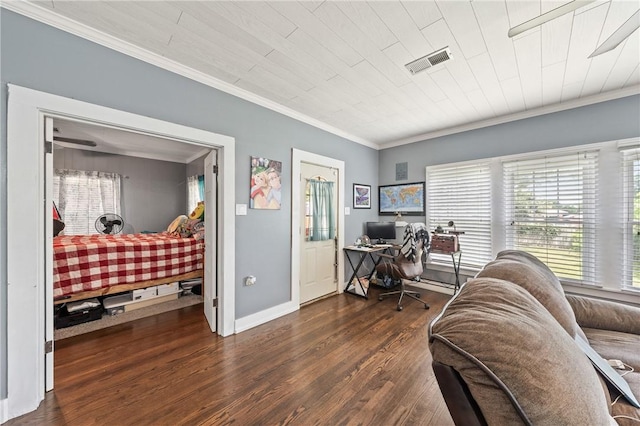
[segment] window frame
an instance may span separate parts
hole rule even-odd
[[[457,164],[471,164],[486,161],[490,162],[492,171],[491,180],[493,194],[503,194],[503,181],[502,162],[544,156],[549,156],[597,150],[599,155],[596,176],[599,189],[596,211],[596,220],[595,224],[597,236],[594,283],[588,284],[562,279],[560,280],[566,292],[593,297],[608,298],[630,303],[639,303],[640,291],[634,288],[624,288],[623,283],[623,247],[624,227],[621,209],[622,203],[623,181],[621,177],[622,163],[620,159],[620,150],[629,147],[640,147],[640,137],[577,145],[569,147],[551,149],[444,164],[435,164],[427,167],[444,167]],[[493,258],[500,251],[506,249],[507,226],[503,195],[492,197],[492,250]],[[431,263],[428,268],[452,272],[451,263]],[[471,277],[480,270],[462,266],[461,274]],[[461,235],[461,243],[464,259],[464,235]]]

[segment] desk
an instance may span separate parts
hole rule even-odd
[[[430,250],[429,253],[440,254],[450,255],[452,260],[455,276],[455,282],[454,293],[455,295],[460,288],[459,274],[460,266],[461,252],[460,250],[451,252],[452,251]],[[455,259],[457,254],[457,260]]]
[[[385,253],[390,254],[390,250],[393,246],[390,244],[379,244],[371,247],[357,246],[349,246],[344,248],[345,255],[353,271],[343,291],[358,296],[368,298],[368,292],[371,278],[375,273],[375,268],[380,262],[382,257],[377,254]],[[366,258],[369,258],[373,261],[374,265],[370,272],[363,274],[360,270]],[[358,258],[357,264],[354,265],[351,254],[357,254]]]

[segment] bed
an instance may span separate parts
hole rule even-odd
[[[55,236],[53,244],[54,260],[53,265],[54,287],[54,303],[58,304],[78,300],[122,292],[199,277],[203,276],[203,261],[204,241],[192,237],[184,238],[165,233],[156,234],[136,234]]]

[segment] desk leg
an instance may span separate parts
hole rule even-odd
[[[459,272],[460,268],[460,266],[461,252],[458,252],[458,258],[456,263],[455,253],[451,253],[452,261],[454,269],[455,277],[455,284],[454,293],[455,295],[460,288]]]
[[[353,272],[346,285],[344,291],[345,292],[358,296],[363,297],[368,299],[368,289],[365,289],[357,274],[366,257],[367,252],[363,252],[360,257],[358,264],[354,267],[353,263],[348,253],[346,256],[350,265],[352,268]],[[354,286],[354,290],[350,292],[349,288],[355,277],[363,293],[362,295],[358,293],[355,289],[355,283]]]

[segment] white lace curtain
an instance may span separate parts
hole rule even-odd
[[[53,199],[57,206],[65,226],[64,235],[77,235],[96,234],[95,222],[97,218],[106,213],[113,213],[121,215],[121,175],[114,173],[110,173],[90,171],[62,170],[55,170],[53,181]]]

